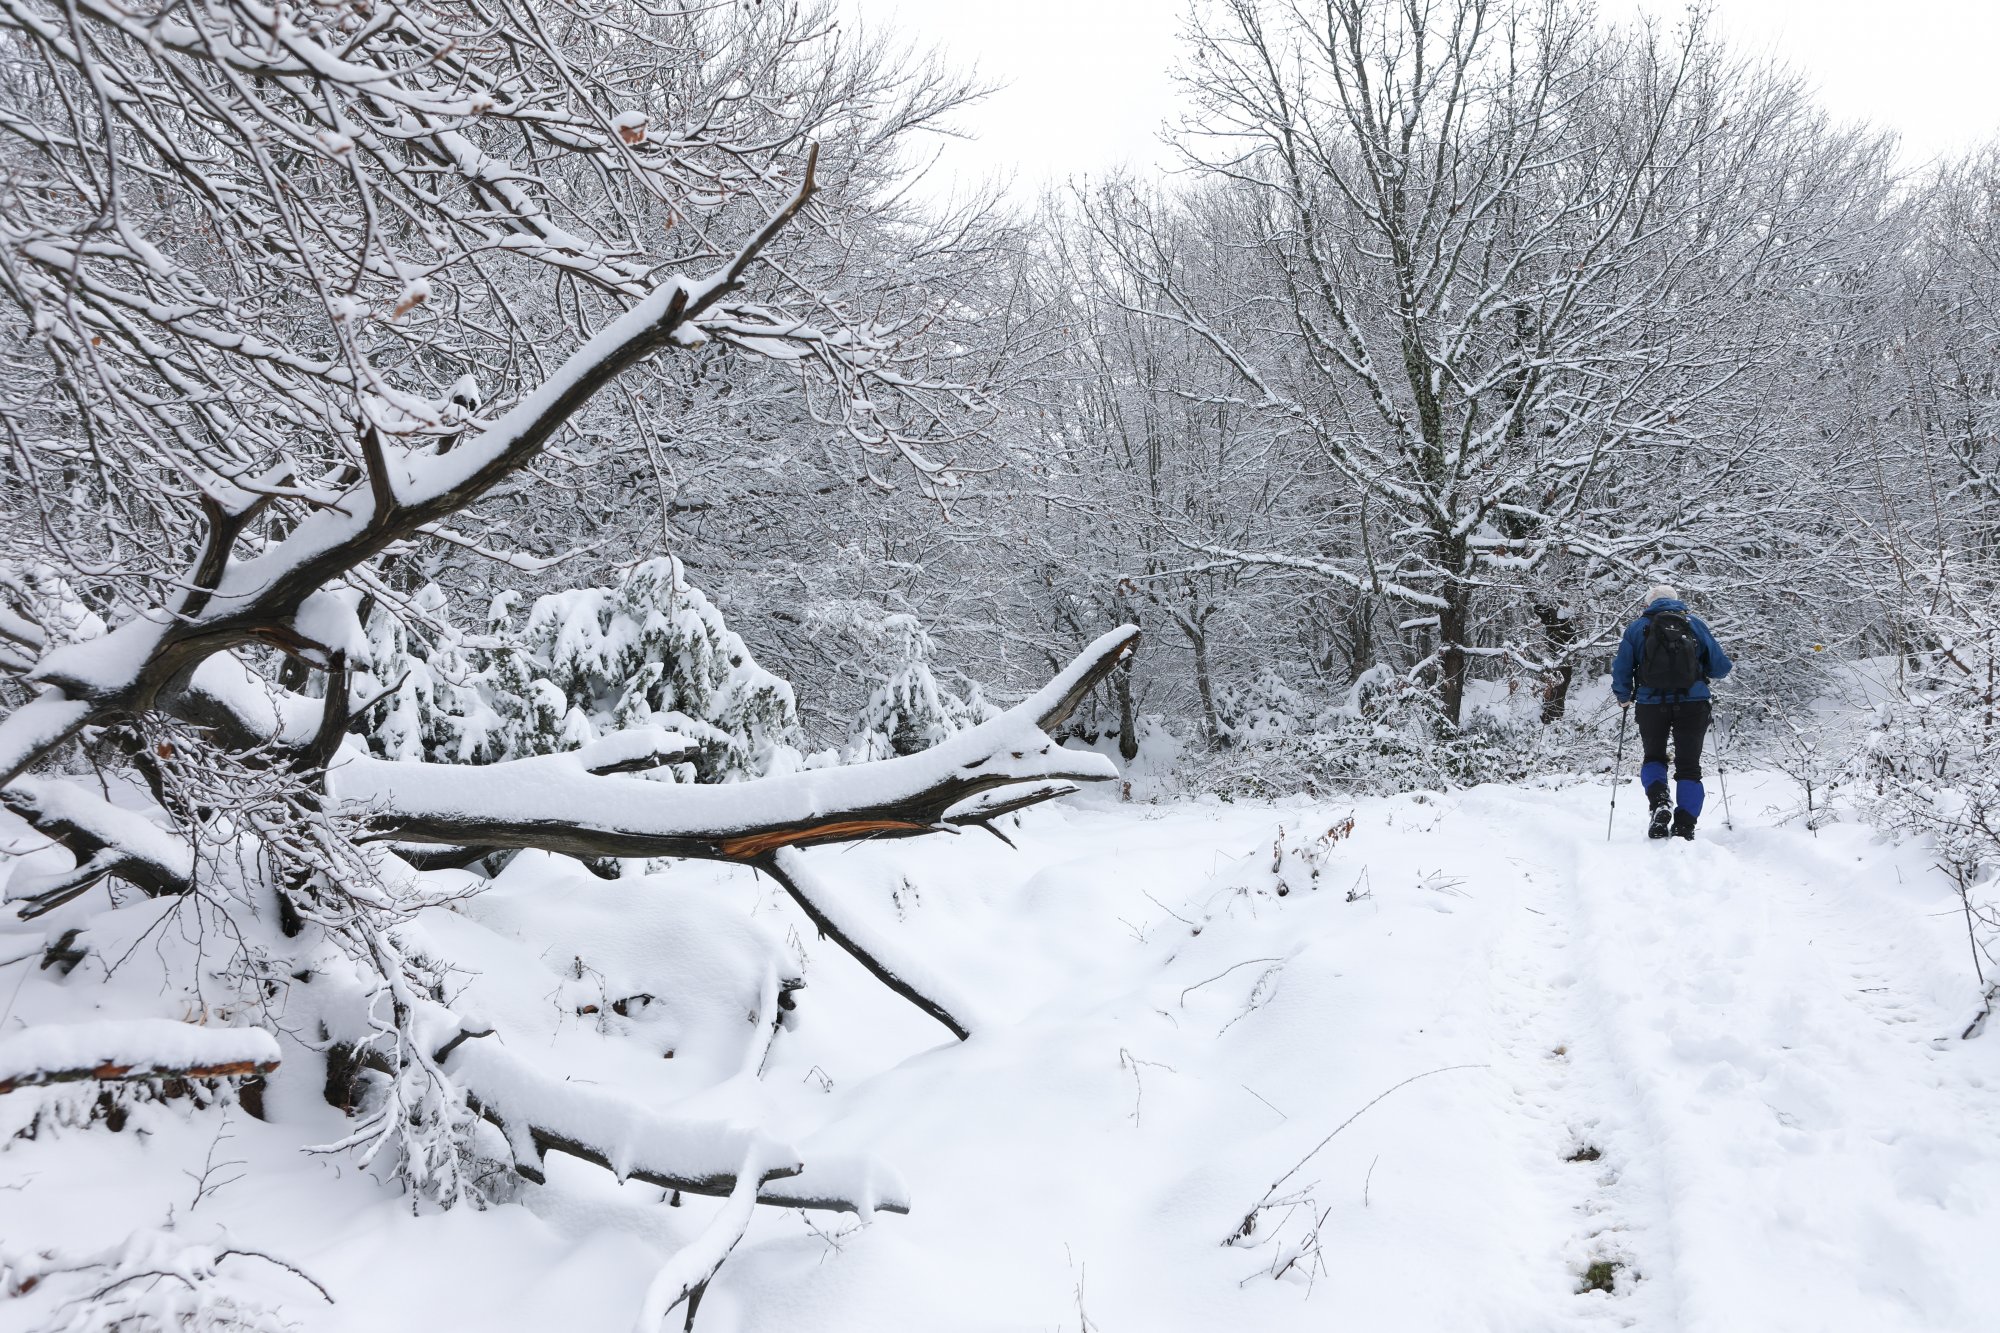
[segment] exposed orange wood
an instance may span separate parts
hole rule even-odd
[[[89,1068],[40,1071],[17,1080],[0,1081],[0,1096],[20,1088],[75,1081],[130,1081],[142,1079],[190,1078],[195,1079],[242,1077],[268,1074],[278,1069],[278,1062],[238,1061],[183,1068],[146,1068],[108,1063]]]
[[[719,844],[723,855],[730,859],[751,860],[785,846],[821,841],[852,838],[880,832],[919,832],[930,828],[928,824],[904,820],[872,819],[837,821],[798,829],[763,832],[725,839]]]

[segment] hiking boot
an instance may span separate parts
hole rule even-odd
[[[1666,783],[1660,782],[1647,789],[1651,812],[1648,837],[1657,840],[1669,837],[1673,808]]]
[[[1695,838],[1696,817],[1685,809],[1678,809],[1673,812],[1671,832],[1673,836],[1691,841]]]

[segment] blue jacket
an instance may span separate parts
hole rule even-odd
[[[1652,602],[1640,617],[1627,626],[1622,636],[1612,667],[1612,691],[1620,703],[1634,700],[1636,668],[1643,654],[1643,639],[1649,619],[1656,612],[1663,610],[1677,611],[1685,615],[1701,645],[1704,678],[1687,691],[1684,698],[1703,701],[1711,696],[1707,681],[1725,678],[1734,665],[1702,620],[1687,613],[1686,604],[1679,599],[1662,599]],[[1635,702],[1649,704],[1668,701],[1664,692],[1639,685]]]

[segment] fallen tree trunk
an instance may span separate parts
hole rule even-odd
[[[498,850],[538,848],[583,858],[666,856],[730,861],[771,868],[780,849],[869,838],[919,836],[956,824],[988,827],[1001,815],[1075,791],[1075,783],[1113,779],[1117,770],[1102,756],[1060,748],[1046,735],[1135,647],[1140,633],[1129,625],[1100,637],[1040,691],[1000,717],[957,734],[929,751],[874,763],[716,786],[658,783],[632,775],[682,754],[683,738],[649,731],[613,736],[581,751],[475,766],[385,761],[356,755],[337,761],[327,774],[331,800],[339,812],[367,819],[377,840],[410,845],[417,859],[432,866],[461,865]],[[12,888],[22,920],[44,914],[112,875],[155,895],[185,892],[192,877],[192,852],[179,836],[74,785],[23,777],[0,789],[0,801],[76,856],[76,869]],[[225,656],[204,663],[205,698],[248,719],[256,702],[270,716],[257,719],[279,733],[304,732],[304,718],[287,718],[265,690],[248,690],[241,666]],[[435,858],[415,849],[438,846]]]
[[[867,838],[918,836],[956,825],[985,826],[1007,813],[1075,791],[1075,782],[1113,779],[1117,769],[1101,755],[1061,748],[1046,735],[1136,646],[1139,631],[1127,625],[1100,637],[1042,689],[996,719],[957,733],[927,751],[868,764],[803,772],[746,783],[703,786],[658,783],[619,774],[588,751],[536,757],[477,767],[347,758],[328,772],[329,790],[343,812],[368,819],[381,839],[455,849],[540,848],[582,858],[663,856],[732,861],[756,866],[781,884],[817,927],[887,986],[963,1040],[971,1033],[969,1007],[939,979],[888,958],[889,949],[862,941],[837,910],[835,893],[816,879],[799,854],[806,846]]]

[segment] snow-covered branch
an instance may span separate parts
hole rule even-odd
[[[194,854],[187,841],[137,813],[114,806],[99,795],[76,784],[54,779],[22,778],[0,789],[0,804],[72,853],[76,868],[47,875],[16,875],[8,884],[8,899],[21,901],[19,916],[26,919],[41,915],[74,898],[108,876],[116,876],[155,896],[187,892],[193,880]]]
[[[957,813],[962,823],[986,821],[998,812],[988,804],[959,810],[967,802],[997,791],[1018,790],[1023,801],[1044,800],[1071,789],[1063,784],[1111,779],[1117,771],[1103,756],[1061,748],[1045,735],[1135,646],[1138,631],[1128,627],[1103,635],[1039,692],[995,720],[970,728],[921,753],[843,768],[810,770],[728,785],[675,785],[590,770],[590,758],[570,752],[475,767],[388,761],[355,754],[341,758],[328,771],[329,790],[339,809],[366,821],[386,841],[480,847],[536,847],[581,857],[672,856],[755,863],[788,846],[931,833]]]
[[[753,1201],[774,1206],[846,1211],[866,1217],[877,1211],[905,1213],[910,1209],[906,1187],[894,1173],[872,1162],[832,1157],[808,1163],[795,1152],[760,1132],[725,1123],[692,1122],[667,1116],[615,1092],[550,1076],[494,1038],[471,1036],[452,1045],[440,1064],[464,1089],[471,1105],[505,1132],[519,1173],[530,1180],[543,1180],[542,1155],[556,1151],[602,1167],[621,1180],[637,1179],[663,1188],[726,1197],[739,1190],[744,1162],[754,1164]]]
[[[163,1078],[241,1078],[272,1073],[279,1067],[279,1050],[273,1037],[261,1028],[202,1027],[166,1019],[137,1019],[39,1025],[0,1040],[0,1095],[20,1088],[75,1081],[113,1082]]]

